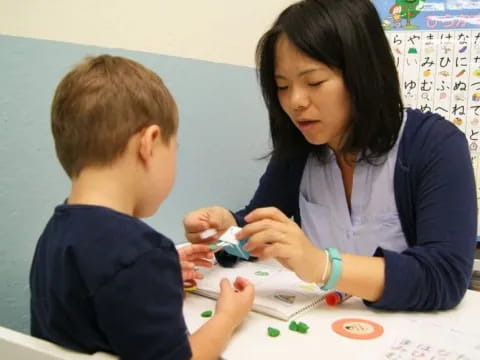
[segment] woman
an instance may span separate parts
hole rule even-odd
[[[304,280],[318,283],[324,290],[334,288],[363,298],[368,306],[396,310],[431,310],[452,308],[462,299],[470,278],[474,255],[477,215],[474,177],[465,135],[439,115],[403,108],[396,68],[376,10],[369,0],[305,0],[292,5],[282,12],[272,27],[261,39],[257,48],[257,60],[260,83],[269,113],[273,149],[269,164],[250,203],[243,210],[233,213],[222,207],[214,206],[193,211],[183,219],[187,237],[193,243],[204,241],[198,236],[206,228],[215,228],[220,233],[233,224],[243,227],[237,238],[250,238],[244,248],[260,258],[273,257]]]

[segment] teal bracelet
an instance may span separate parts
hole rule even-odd
[[[334,289],[340,277],[342,270],[342,260],[339,251],[335,248],[327,248],[325,249],[328,253],[329,260],[331,264],[330,276],[327,281],[321,288],[323,291]]]

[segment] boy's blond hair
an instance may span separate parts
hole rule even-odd
[[[51,126],[58,158],[70,178],[76,178],[85,166],[99,166],[111,164],[125,149],[130,138],[146,126],[157,124],[161,128],[162,140],[167,144],[176,133],[178,121],[177,109],[173,98],[158,75],[136,62],[122,57],[103,55],[87,58],[66,75],[57,87],[51,108]]]

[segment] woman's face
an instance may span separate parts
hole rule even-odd
[[[338,150],[341,146],[341,140],[347,128],[350,117],[350,98],[346,88],[340,71],[330,68],[324,64],[305,55],[293,45],[285,35],[281,35],[277,41],[275,51],[275,79],[277,86],[277,95],[282,108],[309,143],[316,145],[328,144],[333,150]]]

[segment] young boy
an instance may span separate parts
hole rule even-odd
[[[111,352],[123,359],[187,359],[192,357],[204,359],[217,358],[234,330],[250,310],[255,290],[247,280],[238,278],[233,287],[225,278],[221,283],[221,295],[217,303],[215,315],[196,332],[189,337],[182,311],[183,284],[179,256],[171,241],[138,219],[153,215],[170,191],[174,180],[176,156],[177,110],[174,100],[158,76],[138,63],[124,58],[104,55],[86,59],[63,78],[56,90],[51,110],[51,124],[58,159],[72,182],[71,192],[65,204],[57,206],[37,244],[30,275],[31,299],[31,331],[33,335],[79,351],[91,353],[99,351]],[[208,249],[199,247],[181,250],[181,258],[185,261],[184,274],[192,274],[187,265],[212,255]]]

